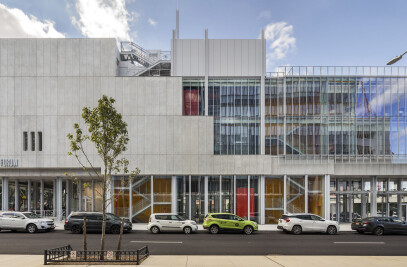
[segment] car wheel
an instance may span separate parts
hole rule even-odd
[[[27,227],[27,231],[30,233],[36,233],[37,231],[37,226],[33,224],[29,224]]]
[[[160,231],[160,229],[156,226],[152,226],[154,227],[151,227],[150,231],[154,234],[158,234]]]
[[[213,234],[218,234],[219,232],[219,227],[216,225],[212,225],[210,228],[210,233]]]
[[[333,235],[337,234],[337,229],[336,227],[331,225],[332,226],[328,226],[327,231],[327,232],[329,235]]]
[[[116,225],[113,225],[110,230],[110,233],[113,234],[120,234],[120,226]]]
[[[253,233],[253,227],[249,226],[245,226],[244,229],[244,233],[247,235],[249,235]]]
[[[72,225],[71,232],[74,234],[80,234],[82,232],[82,228],[78,225],[74,225],[73,227]]]
[[[373,233],[378,236],[385,234],[384,233],[384,229],[382,227],[379,227],[375,228],[375,229]]]
[[[192,231],[191,227],[187,226],[185,228],[184,226],[183,232],[186,234],[190,234]]]
[[[364,234],[364,231],[360,230],[357,230],[357,233],[362,234]]]
[[[297,225],[293,226],[293,227],[291,231],[292,233],[298,235],[302,233],[302,229],[301,226]]]

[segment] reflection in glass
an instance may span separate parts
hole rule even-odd
[[[287,212],[292,213],[304,213],[305,211],[305,178],[303,177],[291,177],[287,176],[286,188],[287,196],[286,195],[287,200],[286,202]]]
[[[283,215],[284,211],[284,177],[265,177],[265,224],[277,224],[279,219]]]

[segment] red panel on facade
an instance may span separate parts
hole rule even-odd
[[[236,188],[236,215],[240,216],[241,217],[248,217],[248,191],[246,187],[244,188]],[[254,192],[254,188],[250,188],[250,216],[253,217],[254,215],[255,207]]]
[[[185,90],[184,93],[184,115],[199,115],[199,90]]]

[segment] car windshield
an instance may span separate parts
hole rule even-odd
[[[116,220],[121,220],[121,218],[113,214],[107,214],[107,217],[108,215],[111,219]]]
[[[30,219],[31,219],[42,218],[36,214],[29,212],[25,213],[23,213],[24,216]]]

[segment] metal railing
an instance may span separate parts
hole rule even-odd
[[[51,263],[90,263],[94,262],[113,263],[135,263],[137,266],[149,256],[149,250],[147,246],[143,247],[140,249],[133,251],[74,251],[70,245],[62,247],[48,250],[44,250],[44,265]]]

